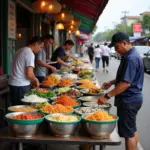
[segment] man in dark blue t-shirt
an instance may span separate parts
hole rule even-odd
[[[117,108],[117,115],[119,116],[118,127],[119,134],[120,136],[125,138],[126,148],[128,150],[137,150],[138,136],[136,125],[136,116],[138,112],[142,105],[143,100],[142,93],[143,84],[144,76],[144,70],[143,61],[139,54],[134,47],[130,44],[128,35],[124,34],[126,33],[119,32],[115,34],[114,34],[112,38],[111,46],[114,46],[116,51],[122,56],[120,64],[117,72],[116,79],[109,82],[103,84],[103,88],[106,89],[110,88],[113,85],[115,85],[115,88],[108,92],[103,96],[99,99],[99,103],[106,103],[108,99],[109,99],[114,96],[115,96],[115,105]]]
[[[71,66],[69,64],[65,62],[65,58],[68,57],[72,57],[73,59],[73,57],[67,54],[66,55],[66,51],[67,51],[71,50],[74,45],[73,41],[71,40],[67,40],[62,47],[58,47],[53,53],[51,59],[51,61],[57,61],[57,63],[52,66],[57,67],[55,68],[59,69],[61,68],[61,64],[62,65],[69,67]]]

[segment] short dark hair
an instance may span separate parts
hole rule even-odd
[[[74,45],[74,42],[71,40],[66,40],[64,44],[64,45],[68,45],[66,44],[70,45]]]
[[[35,36],[29,41],[29,45],[31,45],[37,42],[39,44],[43,43],[42,42],[42,38],[39,36]]]
[[[107,44],[108,43],[104,43],[105,47]]]
[[[54,39],[53,35],[47,34],[45,36],[44,35],[42,39],[45,40],[53,39],[54,41]]]

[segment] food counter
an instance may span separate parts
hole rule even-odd
[[[9,142],[18,143],[19,145],[18,150],[23,150],[22,144],[25,143],[29,143],[46,144],[63,144],[74,145],[78,145],[89,144],[93,146],[93,148],[97,145],[101,146],[100,147],[100,150],[102,150],[105,148],[103,147],[108,145],[117,146],[121,144],[121,140],[119,136],[116,131],[115,129],[112,134],[111,134],[109,139],[99,140],[100,139],[95,139],[90,137],[87,132],[79,129],[78,130],[75,134],[70,137],[66,138],[56,137],[49,134],[48,134],[47,130],[44,131],[44,126],[43,127],[40,131],[39,131],[37,135],[35,135],[31,138],[15,138],[8,129],[8,128],[3,129],[0,133],[0,140],[6,141]]]
[[[94,106],[97,105],[96,99],[103,94],[104,91],[101,89],[97,81],[93,72],[91,64],[84,60],[79,60],[77,65],[75,61],[74,69],[68,68],[68,70],[60,70],[55,74],[47,76],[41,84],[41,88],[34,89],[25,95],[25,96],[22,100],[27,106],[22,109],[23,106],[10,107],[8,110],[13,113],[6,114],[6,119],[8,122],[9,126],[1,131],[0,136],[0,140],[6,140],[10,142],[19,143],[19,150],[23,150],[22,143],[54,144],[62,144],[79,145],[83,145],[88,144],[93,145],[93,150],[95,147],[95,145],[99,145],[101,150],[107,145],[121,145],[121,140],[115,129],[116,123],[118,121],[118,117],[109,113],[111,105],[98,106]],[[57,121],[50,120],[49,122],[48,117],[51,118],[57,116],[56,112],[57,113],[65,113],[64,116],[72,117],[73,116],[78,118],[77,121],[73,121],[55,120]],[[78,114],[76,110],[82,106],[88,106],[87,108],[94,107],[94,109],[92,108],[91,113]],[[36,129],[37,131],[37,135],[30,133],[30,129],[34,134]],[[31,108],[26,104],[31,104],[32,102]],[[70,133],[64,134],[64,130]],[[28,132],[27,135],[22,132]],[[47,131],[51,128],[50,132]],[[75,73],[77,74],[72,74],[72,72]],[[25,112],[20,112],[22,110]],[[90,106],[91,101],[92,105]]]

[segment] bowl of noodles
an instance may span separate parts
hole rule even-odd
[[[68,137],[72,135],[75,131],[76,128],[78,124],[81,120],[81,117],[78,115],[73,114],[69,114],[57,113],[58,114],[54,114],[48,115],[46,116],[45,119],[48,124],[50,131],[54,136],[63,137]]]

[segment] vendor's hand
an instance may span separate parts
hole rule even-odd
[[[102,86],[102,89],[106,90],[110,88],[112,86],[111,82],[106,82],[108,83],[104,83]]]
[[[50,60],[46,60],[46,64],[47,63],[53,62]]]
[[[54,67],[52,65],[50,69],[53,71],[51,72],[56,72],[58,70]]]
[[[98,100],[98,104],[100,105],[105,104],[107,103],[108,99],[103,96],[101,96]]]
[[[35,89],[35,87],[39,87],[39,80],[36,78],[32,81],[32,85]]]
[[[70,64],[68,64],[67,67],[70,68],[73,66]]]

